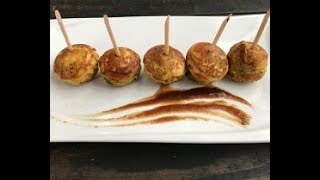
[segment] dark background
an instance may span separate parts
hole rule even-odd
[[[219,144],[211,145],[205,144],[201,145],[183,144],[155,144],[133,143],[50,143],[50,179],[54,180],[111,179],[163,179],[167,180],[174,179],[252,179],[270,179],[270,144],[229,144],[225,145]],[[106,13],[110,16],[162,15],[222,15],[230,13],[237,14],[264,13],[270,6],[270,1],[266,0],[134,0],[50,0],[50,18],[54,18],[53,10],[58,8],[64,18],[75,17],[99,17]]]
[[[63,17],[64,18],[74,17],[78,18],[85,17],[100,17],[106,13],[110,16],[120,16],[163,15],[219,15],[232,13],[237,14],[264,13],[270,6],[270,0],[50,0],[50,9],[51,11],[50,18],[54,18],[53,10],[58,9]]]

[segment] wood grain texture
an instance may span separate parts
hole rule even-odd
[[[127,179],[151,180],[199,179],[270,179],[270,144],[214,145],[169,144],[151,144],[131,143],[127,144],[115,143],[70,143],[72,144],[57,143],[51,144],[50,171],[51,180],[67,180],[76,179],[80,180],[89,179],[93,179],[97,180],[104,179]]]
[[[260,13],[266,12],[269,8],[270,0],[50,0],[50,18],[54,18],[53,10],[58,9],[64,18],[79,17],[102,17],[103,14],[108,14],[109,17],[114,16],[132,16],[169,15],[224,15],[232,13],[235,14]]]

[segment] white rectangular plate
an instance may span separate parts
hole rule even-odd
[[[50,104],[51,108],[50,131],[50,142],[84,141],[118,142],[159,142],[182,143],[245,143],[270,142],[270,60],[267,74],[257,82],[248,84],[232,82],[226,78],[213,84],[249,101],[255,107],[250,112],[252,119],[250,124],[246,127],[228,125],[214,121],[181,121],[159,124],[122,127],[104,127],[96,128],[60,122],[59,118],[69,119],[69,115],[93,113],[123,105],[154,94],[160,85],[152,83],[145,75],[142,70],[139,80],[130,85],[123,87],[111,87],[98,75],[94,80],[79,86],[72,86],[58,80],[53,73],[53,63],[56,56],[66,45],[56,20],[50,20]],[[138,53],[142,59],[147,49],[164,42],[164,26],[165,17],[125,17],[109,18],[111,23],[118,45],[128,47]],[[210,17],[186,17],[172,16],[170,20],[170,42],[172,46],[178,49],[185,55],[187,51],[194,43],[202,41],[211,42],[221,23],[225,17],[220,16]],[[106,50],[113,47],[107,35],[106,29],[102,18],[82,18],[80,19],[65,19],[64,22],[72,44],[87,44],[97,49],[98,54],[102,55]],[[242,40],[253,41],[262,19],[264,15],[247,15],[243,16],[232,16],[218,43],[221,48],[227,53],[232,45]],[[270,54],[270,29],[268,23],[259,43]],[[171,86],[185,89],[200,86],[184,77],[181,81],[175,83]]]

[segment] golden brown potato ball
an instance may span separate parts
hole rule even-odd
[[[241,41],[233,46],[231,48],[227,56],[228,58],[230,68],[229,66],[228,76],[233,80],[239,82],[253,82],[258,80],[262,78],[265,74],[267,70],[268,60],[268,53],[261,46],[257,45],[256,45],[252,47],[252,42]]]
[[[117,56],[115,50],[111,49],[107,51],[101,56],[99,60],[99,64],[100,70],[105,80],[112,85],[117,86],[123,86],[127,85],[131,83],[139,77],[141,66],[140,64],[141,60],[138,54],[132,50],[128,48],[123,47],[119,47],[120,52],[122,57]]]
[[[188,51],[186,59],[187,66],[187,70],[186,75],[188,78],[205,85],[220,80],[227,74],[228,70],[228,61],[227,57],[225,53],[222,49],[217,46],[215,46],[208,42],[200,42],[193,45]]]
[[[72,45],[72,49],[64,48],[57,56],[54,62],[54,72],[58,78],[64,81],[73,85],[78,85],[85,82],[90,81],[96,74],[98,70],[98,63],[99,55],[97,54],[95,49],[87,45],[83,44],[76,44]]]
[[[185,59],[182,53],[177,50],[177,49],[170,47],[169,48],[169,53],[167,56],[165,53],[165,49],[164,45],[160,45],[153,47],[146,52],[143,59],[145,71],[147,75],[153,82],[161,84],[170,84],[179,80],[185,73]]]

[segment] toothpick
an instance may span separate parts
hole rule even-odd
[[[169,53],[169,21],[170,15],[168,15],[166,20],[165,23],[165,54],[168,55]]]
[[[108,31],[109,36],[112,42],[114,49],[115,52],[117,56],[121,57],[121,54],[116,42],[111,28],[108,17],[109,16],[105,15],[103,16],[106,27]]]
[[[232,15],[231,13],[222,23],[220,26],[220,27],[213,41],[212,45],[214,45],[214,47],[217,43],[221,35],[224,30],[224,29],[226,26],[229,20]]]
[[[268,10],[263,19],[259,29],[255,37],[254,42],[253,41],[252,47],[256,45],[257,44],[259,40],[266,25],[270,15],[270,10]]]
[[[71,44],[68,36],[63,23],[62,20],[61,16],[58,10],[55,10],[55,15],[61,30],[63,34],[64,38],[69,50],[72,50],[72,44]]]

